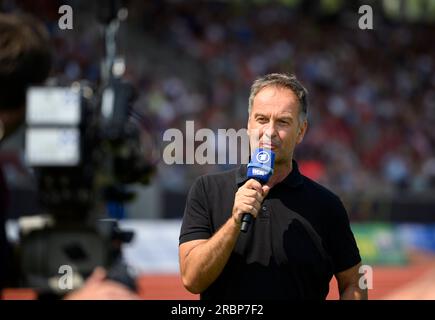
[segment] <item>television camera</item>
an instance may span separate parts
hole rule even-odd
[[[136,96],[133,86],[123,79],[124,61],[116,56],[116,37],[121,21],[126,18],[126,10],[120,1],[110,1],[100,12],[100,20],[105,26],[106,57],[103,62],[101,83],[97,85],[84,81],[74,83],[67,87],[47,86],[30,88],[27,93],[26,109],[25,162],[33,169],[37,183],[42,215],[22,218],[20,222],[20,243],[18,249],[21,285],[37,289],[40,294],[51,293],[62,295],[81,286],[85,278],[90,275],[95,267],[102,266],[108,270],[108,278],[121,282],[135,290],[135,280],[122,258],[121,245],[132,240],[134,233],[121,230],[116,219],[111,219],[108,208],[110,203],[123,203],[133,198],[134,194],[128,191],[126,185],[133,183],[147,184],[155,167],[155,145],[144,115],[132,109]]]

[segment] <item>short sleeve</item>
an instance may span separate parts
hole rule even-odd
[[[346,210],[338,197],[336,197],[332,204],[331,213],[329,220],[328,240],[327,243],[328,251],[332,259],[334,270],[334,274],[344,271],[356,265],[361,262],[361,258],[357,244],[351,228],[348,216]]]
[[[204,188],[203,178],[201,177],[195,181],[190,190],[187,199],[179,239],[179,244],[193,240],[203,239],[207,239],[211,237],[211,233],[210,220],[205,189]]]

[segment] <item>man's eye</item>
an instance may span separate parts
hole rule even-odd
[[[267,121],[267,119],[265,118],[257,118],[257,121],[260,123],[266,123]]]

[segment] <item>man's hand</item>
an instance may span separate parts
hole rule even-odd
[[[340,296],[340,300],[368,300],[368,294],[367,289],[363,289],[359,287],[359,282],[361,275],[359,272],[359,269],[362,263],[360,263],[352,267],[339,273],[335,274],[337,280]]]
[[[83,286],[83,287],[65,297],[65,300],[138,300],[139,296],[133,292],[123,285],[119,283],[106,279],[106,273],[104,269],[100,268],[96,268],[92,274],[87,280]]]
[[[254,179],[250,179],[242,186],[238,190],[235,196],[234,204],[232,212],[232,216],[236,224],[240,225],[244,213],[249,213],[255,218],[256,218],[261,207],[262,202],[267,195],[270,189],[270,187],[266,185],[262,186],[260,182],[259,182]]]

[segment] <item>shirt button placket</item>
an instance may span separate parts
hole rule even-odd
[[[269,213],[268,206],[264,204],[263,204],[261,208],[261,213],[260,218],[264,218],[265,219],[269,218]]]

